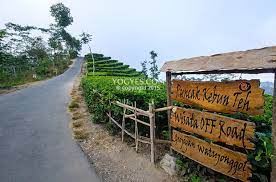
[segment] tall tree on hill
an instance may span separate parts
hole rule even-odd
[[[66,47],[65,51],[70,54],[70,58],[74,58],[77,57],[78,53],[81,49],[81,44],[80,40],[79,40],[66,31],[65,28],[72,24],[73,22],[73,17],[71,16],[70,9],[63,4],[62,3],[58,3],[56,4],[51,6],[50,9],[50,10],[52,17],[54,17],[56,23],[51,26],[52,30],[52,39],[56,39],[56,38],[60,39],[61,38],[65,43]]]
[[[150,53],[151,57],[151,63],[150,61],[151,67],[148,69],[150,70],[150,74],[151,78],[157,81],[160,73],[159,69],[158,69],[156,57],[158,57],[157,53],[156,52],[152,50]]]
[[[147,60],[145,60],[141,62],[142,69],[141,73],[146,76],[147,79],[148,77],[148,73],[147,64]]]
[[[65,28],[73,23],[73,18],[70,13],[70,9],[65,6],[65,5],[61,3],[57,3],[57,4],[51,6],[50,8],[51,16],[53,16],[55,18],[56,24],[58,27]]]
[[[91,56],[93,63],[93,74],[94,76],[95,68],[95,62],[93,54],[90,46],[89,43],[92,39],[92,35],[91,35],[87,33],[83,32],[80,36],[81,38],[81,42],[82,44],[86,44],[88,45]],[[88,73],[88,71],[85,72]],[[87,64],[85,65],[87,66]],[[85,68],[87,69],[87,67]]]

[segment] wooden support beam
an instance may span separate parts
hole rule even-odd
[[[150,121],[150,134],[151,150],[151,163],[154,163],[155,161],[155,149],[154,144],[155,134],[154,130],[155,132],[155,118],[153,113],[154,111],[154,106],[151,102],[149,105],[149,110],[152,115],[153,116],[149,117]]]
[[[276,72],[274,72],[274,82],[273,99],[273,106],[272,113],[273,111],[272,122],[272,137],[273,153],[272,161],[271,166],[272,164],[271,181],[272,181],[276,180]]]
[[[166,72],[166,79],[167,95],[167,107],[168,107],[172,106],[171,93],[172,86],[171,79],[171,74],[172,76],[171,72]],[[167,110],[168,122],[168,129],[169,137],[169,141],[171,141],[171,127],[170,122],[171,114],[171,110]],[[172,150],[170,148],[170,154],[172,154]]]

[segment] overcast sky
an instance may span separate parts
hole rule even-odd
[[[146,59],[149,60],[149,52],[154,49],[158,54],[159,67],[165,62],[174,59],[178,59],[241,50],[245,50],[255,48],[260,48],[266,46],[276,45],[276,0],[267,0],[263,1],[257,0],[174,0],[91,0],[5,0],[1,2],[0,21],[0,28],[7,22],[12,22],[24,25],[33,25],[41,27],[47,27],[53,20],[50,15],[49,10],[51,4],[62,2],[71,9],[71,13],[74,18],[73,25],[67,29],[74,35],[78,35],[83,31],[93,34],[94,39],[91,45],[94,51],[110,56],[114,59],[118,59],[135,68],[140,69],[140,62]],[[272,81],[272,75],[261,76],[263,81]],[[83,49],[84,54],[88,49]]]

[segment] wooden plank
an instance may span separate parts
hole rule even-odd
[[[252,176],[251,171],[251,165],[247,159],[247,155],[237,152],[231,150],[205,141],[197,138],[193,136],[189,135],[173,130],[172,139],[172,149],[193,160],[203,165],[216,171],[231,177],[244,181],[248,181],[248,178]]]
[[[253,115],[258,115],[263,113],[264,97],[263,98],[264,90],[258,87],[260,86],[260,80],[241,80],[220,82],[206,81],[193,81],[173,80],[172,93],[172,99],[191,105],[201,107],[210,111],[220,112],[225,113],[232,113],[239,112],[248,114]]]
[[[178,107],[174,107],[172,111],[171,120],[171,127],[179,128],[193,134],[197,134],[215,141],[223,142],[229,145],[234,145],[245,148],[249,149],[253,149],[256,147],[252,141],[254,137],[254,133],[255,125],[253,122],[249,122],[241,120],[231,118],[215,114],[207,112],[202,112],[197,110]]]

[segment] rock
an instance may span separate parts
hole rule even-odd
[[[169,155],[170,154],[165,154],[165,155],[161,161],[160,162],[161,167],[165,170],[165,172],[172,176],[173,175],[175,175],[177,173],[176,168],[176,158]]]

